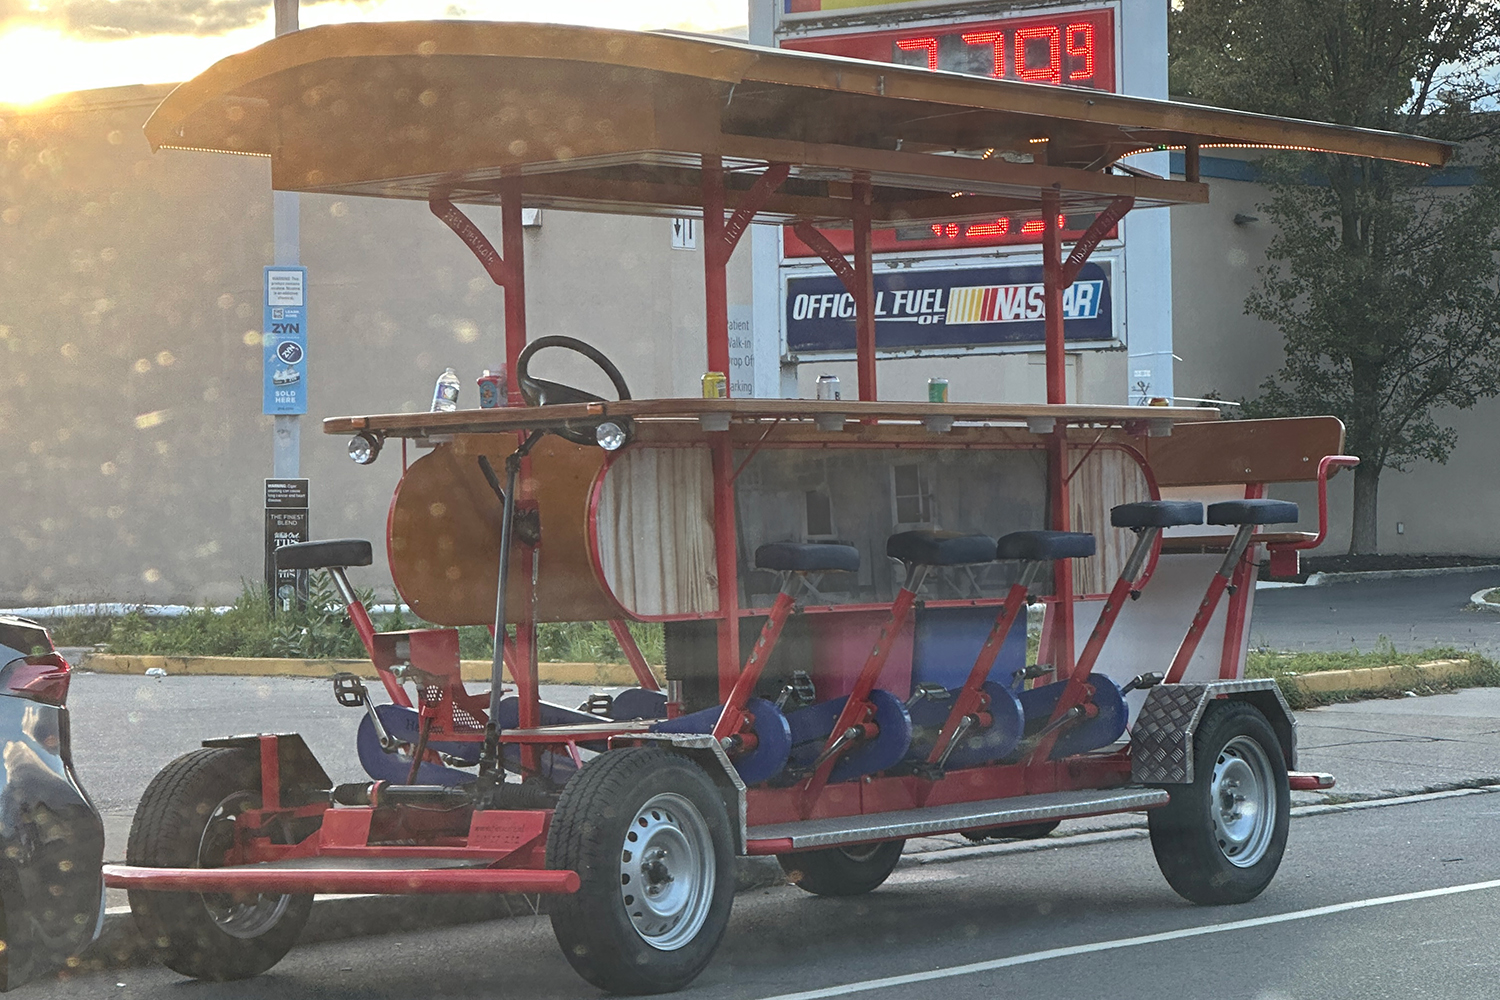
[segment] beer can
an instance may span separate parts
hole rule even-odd
[[[838,376],[825,374],[818,376],[815,383],[816,393],[816,400],[841,400],[840,381]]]
[[[929,378],[928,383],[929,402],[940,403],[947,403],[949,399],[949,381],[945,378]]]
[[[508,391],[504,365],[493,369],[486,369],[477,380],[481,408],[495,408],[507,406],[507,396]]]
[[[702,393],[704,399],[718,399],[727,398],[727,379],[725,374],[721,372],[711,371],[705,373],[702,377]]]

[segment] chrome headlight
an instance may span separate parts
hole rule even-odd
[[[625,429],[619,424],[613,421],[606,421],[597,425],[595,434],[596,440],[600,447],[609,452],[617,451],[627,443],[628,435]]]
[[[348,455],[356,464],[365,465],[371,464],[378,458],[383,442],[383,435],[367,431],[361,431],[351,438],[348,445]]]

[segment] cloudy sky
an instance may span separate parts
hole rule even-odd
[[[63,91],[142,83],[177,81],[191,76],[223,56],[249,48],[272,36],[271,0],[0,0],[0,103],[23,103]],[[709,31],[746,22],[746,0],[549,0],[544,5],[511,0],[301,0],[301,26],[347,21],[452,18],[550,21],[625,28],[672,27]]]

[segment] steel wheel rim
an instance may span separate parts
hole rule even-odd
[[[706,821],[689,799],[674,793],[661,793],[648,800],[632,819],[620,854],[620,889],[622,903],[636,933],[648,944],[660,951],[675,951],[690,943],[706,923],[713,898],[717,872],[713,840]]]
[[[1277,817],[1274,772],[1266,752],[1259,742],[1245,736],[1236,736],[1221,749],[1214,766],[1210,789],[1210,808],[1218,848],[1229,863],[1240,868],[1252,867],[1264,858],[1271,844]]]
[[[872,860],[883,845],[881,842],[870,844],[839,848],[840,852],[851,861],[858,863],[866,863]]]
[[[275,926],[286,912],[291,900],[291,895],[204,893],[201,897],[205,909],[218,929],[230,937],[241,939],[257,938]],[[200,841],[198,867],[205,868],[221,867],[224,855],[233,844],[236,818],[242,809],[251,806],[256,797],[246,790],[225,797],[211,813]]]

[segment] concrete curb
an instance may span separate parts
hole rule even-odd
[[[1446,659],[1411,665],[1398,665],[1342,670],[1312,672],[1281,677],[1278,681],[1298,688],[1304,692],[1325,694],[1408,689],[1425,682],[1448,680],[1469,670],[1472,665],[1470,659]]]
[[[1306,586],[1319,586],[1335,584],[1354,583],[1396,579],[1432,577],[1445,575],[1500,571],[1500,563],[1474,566],[1444,567],[1378,571],[1315,573],[1309,575]]]
[[[148,669],[163,669],[168,675],[211,676],[296,677],[327,678],[338,672],[352,672],[372,681],[377,675],[369,660],[226,657],[137,656],[89,652],[78,664],[79,669],[98,673],[144,675]],[[634,686],[637,678],[628,664],[544,662],[538,665],[540,682],[544,684],[591,684],[603,686]],[[489,660],[462,660],[461,665],[463,680],[479,682],[488,681],[492,667]],[[660,669],[655,667],[658,679],[662,680]]]
[[[1484,600],[1484,596],[1496,588],[1486,587],[1472,594],[1470,600],[1471,605],[1486,611],[1500,613],[1500,604]]]

